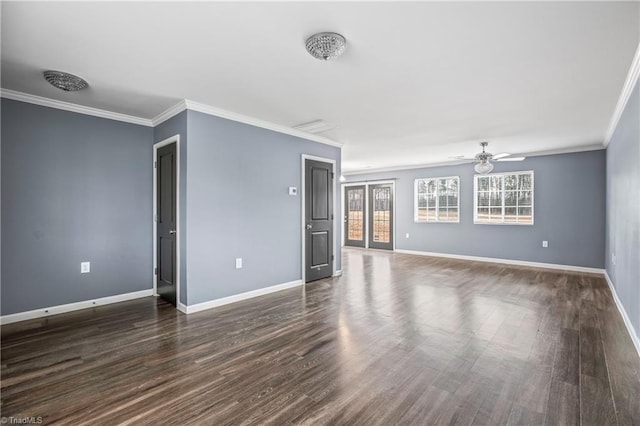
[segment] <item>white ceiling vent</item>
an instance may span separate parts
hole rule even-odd
[[[335,126],[323,120],[317,120],[301,124],[294,127],[296,129],[306,132],[315,134],[324,132],[335,128]]]

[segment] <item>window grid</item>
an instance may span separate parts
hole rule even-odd
[[[434,222],[455,223],[459,223],[459,177],[443,177],[416,179],[414,188],[415,196],[414,220],[417,222]]]
[[[492,224],[533,224],[533,171],[527,172],[505,173],[499,175],[475,176],[474,222]],[[494,203],[499,199],[500,203]]]

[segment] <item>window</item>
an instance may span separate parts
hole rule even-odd
[[[415,179],[415,193],[414,191],[415,203],[414,220],[417,222],[459,222],[459,177],[443,177],[439,178]]]
[[[474,223],[493,224],[533,224],[533,171],[483,175],[476,175],[474,183]]]

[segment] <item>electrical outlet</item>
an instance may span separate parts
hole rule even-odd
[[[548,248],[548,241],[544,240],[543,242],[542,240],[542,247],[544,248]]]
[[[236,269],[241,269],[242,267],[242,258],[236,258],[235,261],[235,265]]]
[[[405,238],[409,239],[410,238],[410,234],[408,233],[406,233]]]
[[[81,262],[81,273],[90,273],[90,262]]]

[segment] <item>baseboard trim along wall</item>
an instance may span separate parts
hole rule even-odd
[[[418,251],[410,250],[396,249],[395,252],[398,253],[436,257],[440,257],[474,261],[505,264],[511,265],[563,270],[599,274],[604,274],[604,269],[568,265],[564,265],[536,262],[507,259],[483,257],[460,255],[441,253]]]
[[[300,279],[293,281],[255,290],[242,293],[226,297],[192,305],[181,305],[184,307],[184,311],[179,308],[184,313],[189,314],[217,307],[256,297],[296,287],[304,285]]]
[[[336,270],[333,275],[333,277],[338,277],[342,275],[342,270]]]
[[[153,295],[153,289],[139,291],[101,298],[61,305],[48,307],[29,311],[6,315],[0,317],[0,324],[4,325],[16,322],[45,317],[100,306],[146,297]]]
[[[604,274],[609,287],[618,310],[622,317],[628,332],[634,345],[639,357],[640,357],[640,337],[634,328],[627,314],[625,309],[620,300],[616,292],[615,288],[611,279],[606,270],[605,270]]]

